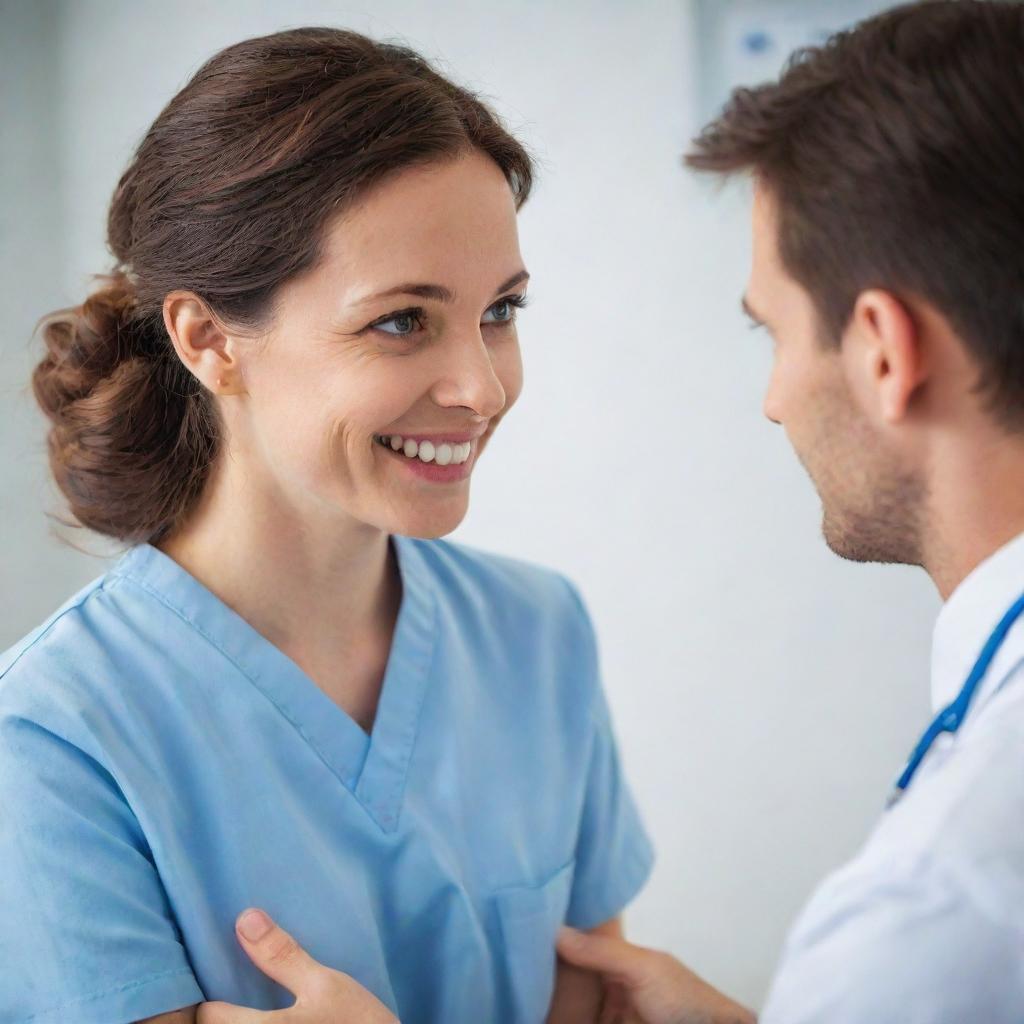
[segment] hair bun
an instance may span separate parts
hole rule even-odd
[[[47,351],[33,372],[32,383],[36,399],[52,425],[47,438],[51,468],[77,522],[106,535],[133,542],[152,539],[171,524],[179,512],[175,502],[154,502],[153,493],[167,493],[165,473],[180,481],[174,493],[192,500],[194,488],[189,486],[197,453],[212,453],[214,429],[206,409],[193,408],[199,386],[175,356],[161,324],[140,315],[131,281],[122,271],[100,276],[105,284],[78,307],[59,310],[41,319],[39,326]],[[192,431],[192,449],[186,452],[178,442],[187,426]]]
[[[64,403],[79,400],[89,394],[97,384],[112,374],[118,365],[133,358],[155,356],[157,349],[146,336],[149,332],[146,323],[136,318],[137,307],[134,290],[126,274],[119,271],[108,275],[97,275],[106,285],[90,295],[81,306],[56,311],[41,319],[36,328],[41,328],[47,354],[36,369],[35,382],[52,384],[58,391],[49,397]]]

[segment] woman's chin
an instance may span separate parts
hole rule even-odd
[[[462,523],[468,510],[468,502],[451,502],[447,508],[409,510],[408,514],[399,516],[398,521],[391,531],[406,536],[426,540],[433,540],[441,538],[453,532]]]

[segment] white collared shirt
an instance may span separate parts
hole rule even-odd
[[[900,802],[884,814],[859,855],[819,886],[788,937],[760,1024],[1019,1024],[1024,1021],[1024,617],[1012,627],[982,682],[957,734],[940,734]],[[936,714],[957,697],[992,630],[1024,591],[1024,533],[977,567],[949,598],[936,623],[932,659],[932,701]]]

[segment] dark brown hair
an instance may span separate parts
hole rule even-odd
[[[452,157],[472,147],[490,156],[503,171],[519,206],[527,199],[532,181],[531,157],[475,95],[440,76],[416,52],[341,30],[312,27],[286,31],[229,46],[206,62],[160,114],[139,145],[114,194],[108,216],[108,244],[118,263],[81,306],[52,313],[39,321],[47,352],[33,373],[33,392],[52,425],[47,438],[51,467],[76,523],[126,542],[154,541],[182,521],[199,497],[220,444],[219,417],[212,397],[178,359],[161,317],[164,297],[175,288],[193,291],[226,324],[259,331],[273,315],[275,295],[282,283],[317,266],[329,221],[386,176],[407,167]]]
[[[1024,429],[1024,5],[992,0],[934,0],[898,7],[835,36],[823,46],[796,52],[778,82],[734,92],[720,117],[702,131],[686,159],[691,168],[716,172],[751,170],[770,192],[778,209],[779,249],[783,264],[814,300],[827,344],[838,344],[860,291],[873,286],[924,299],[945,315],[976,361],[994,413],[1008,429]]]

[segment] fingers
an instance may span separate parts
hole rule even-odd
[[[236,933],[241,945],[255,965],[266,975],[283,986],[297,997],[316,986],[317,978],[327,970],[304,951],[292,936],[281,928],[262,910],[250,909],[243,912],[236,922]]]
[[[267,1013],[222,1002],[208,1002],[200,1004],[197,1008],[196,1024],[268,1024],[268,1019],[271,1015]]]
[[[361,1024],[399,1024],[391,1011],[371,993],[349,976],[318,963],[296,941],[292,936],[281,928],[262,910],[251,908],[240,915],[236,923],[238,940],[256,966],[268,976],[296,995],[296,1008],[302,1007],[302,1018],[292,1017],[292,1009],[263,1014],[253,1018],[229,1016],[229,1012],[238,1008],[210,1011],[224,1013],[223,1019],[205,1020],[202,1024],[270,1024],[270,1020],[337,1021],[357,1021]]]
[[[604,998],[601,1013],[598,1024],[625,1024],[629,1010],[629,995],[620,982],[606,982],[604,988]]]
[[[583,932],[563,926],[558,936],[557,951],[562,958],[570,963],[603,974],[610,980],[624,983],[629,989],[642,986],[649,976],[651,951],[633,945],[622,939],[604,935]]]

